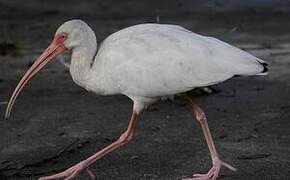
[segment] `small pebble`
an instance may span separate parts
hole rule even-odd
[[[134,160],[139,159],[139,156],[133,156],[132,155],[131,160]]]

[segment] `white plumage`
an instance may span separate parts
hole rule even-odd
[[[92,69],[85,75],[88,80],[84,81],[82,73],[71,71],[75,81],[89,90],[101,94],[123,94],[128,96],[137,104],[146,106],[147,103],[153,102],[161,96],[165,96],[172,95],[190,90],[197,87],[208,86],[224,81],[236,75],[255,75],[260,74],[264,71],[263,61],[238,48],[232,46],[215,38],[199,35],[177,25],[155,24],[142,24],[120,30],[106,38],[102,43],[95,58],[94,57],[95,38],[83,38],[88,39],[87,43],[82,45],[81,52],[76,47],[73,52],[71,69],[77,69],[84,72],[84,68],[78,68],[93,63]],[[87,30],[83,35],[91,37],[95,37],[94,32],[86,28],[81,28]],[[81,21],[75,21],[74,25],[81,26],[88,26]],[[139,112],[143,106],[137,108]],[[91,50],[93,53],[86,52]],[[65,22],[64,29],[67,26]],[[60,29],[64,30],[61,25]]]
[[[130,27],[119,31],[106,38],[97,51],[97,43],[95,35],[93,31],[87,24],[80,20],[72,20],[61,25],[57,31],[53,41],[40,57],[35,62],[25,74],[15,89],[7,107],[6,114],[6,118],[10,117],[10,112],[17,97],[26,84],[31,80],[34,75],[44,67],[58,55],[67,50],[72,50],[72,55],[70,69],[71,76],[76,83],[84,88],[97,94],[109,95],[114,94],[123,94],[132,99],[134,103],[132,116],[127,129],[117,140],[92,156],[61,173],[41,178],[42,180],[61,179],[72,179],[85,170],[94,180],[94,174],[87,168],[105,155],[127,143],[132,139],[137,117],[141,110],[151,103],[165,96],[170,96],[190,90],[197,87],[212,85],[226,80],[236,75],[262,75],[267,73],[267,64],[263,61],[238,48],[232,46],[217,39],[196,34],[179,26],[173,25],[151,24],[143,24]],[[190,98],[185,95],[185,99],[191,107],[192,111],[201,125],[211,155],[213,166],[207,174],[196,174],[190,179],[201,180],[214,180],[218,177],[221,167],[225,167],[233,171],[237,170],[230,165],[219,159],[207,122],[207,119],[202,109]]]

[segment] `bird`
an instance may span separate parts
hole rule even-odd
[[[139,114],[148,106],[164,97],[175,96],[182,98],[189,106],[191,111],[201,126],[211,156],[212,166],[208,173],[190,175],[186,180],[214,180],[218,178],[222,167],[236,172],[236,168],[221,159],[216,149],[208,124],[206,112],[186,93],[195,88],[204,87],[217,84],[236,76],[268,75],[268,63],[234,46],[215,38],[198,34],[178,25],[147,23],[131,26],[120,30],[110,35],[97,48],[97,41],[95,33],[89,25],[80,19],[72,19],[62,24],[57,30],[51,43],[25,73],[13,92],[6,109],[5,118],[9,118],[14,104],[20,92],[37,73],[64,52],[71,52],[70,73],[74,82],[87,90],[99,95],[114,95],[118,94],[125,95],[133,101],[132,114],[127,129],[111,144],[102,149],[95,154],[60,173],[38,178],[42,180],[63,179],[72,179],[83,173],[88,173],[92,180],[96,178],[90,169],[93,164],[106,155],[131,141],[133,137]]]

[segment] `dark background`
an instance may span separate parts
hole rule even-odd
[[[52,174],[65,169],[81,160],[86,158],[115,140],[127,126],[132,107],[131,101],[125,96],[97,96],[84,90],[73,83],[67,68],[57,61],[51,64],[37,76],[21,94],[17,102],[10,120],[4,121],[4,113],[7,102],[20,78],[33,61],[50,42],[58,26],[69,19],[78,18],[87,22],[95,31],[99,42],[112,33],[128,26],[148,22],[155,22],[158,18],[160,23],[178,24],[200,34],[213,36],[243,49],[267,61],[270,66],[270,74],[265,77],[239,77],[213,87],[217,91],[206,95],[197,90],[191,94],[204,109],[209,117],[209,123],[221,158],[239,169],[236,173],[223,169],[220,179],[287,179],[290,174],[290,120],[289,84],[290,76],[290,34],[290,1],[258,0],[245,0],[233,1],[229,0],[193,1],[186,0],[142,1],[125,0],[121,1],[97,1],[61,0],[42,1],[0,0],[0,136],[0,179],[35,179],[40,176]],[[210,156],[199,125],[182,102],[163,101],[154,105],[140,116],[134,141],[128,145],[98,161],[92,169],[98,179],[174,179],[180,179],[188,176],[195,172],[207,172],[211,165]],[[84,174],[76,179],[88,179],[88,175]]]

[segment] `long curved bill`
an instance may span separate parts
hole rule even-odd
[[[54,57],[55,57],[66,50],[66,49],[62,42],[61,42],[56,39],[54,39],[54,40],[49,46],[34,63],[27,71],[22,78],[15,89],[9,101],[7,108],[6,107],[5,119],[9,119],[13,105],[14,105],[16,99],[21,91],[35,75],[51,61],[52,61]]]

